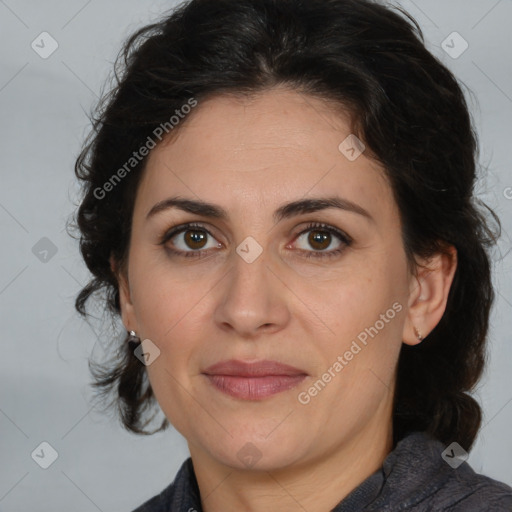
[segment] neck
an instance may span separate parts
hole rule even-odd
[[[278,510],[285,512],[304,510],[311,512],[324,512],[333,508],[364,480],[381,467],[383,461],[392,449],[392,433],[391,422],[388,428],[382,428],[382,418],[378,417],[374,423],[366,425],[365,429],[345,440],[338,446],[330,447],[328,452],[289,467],[269,471],[232,468],[220,463],[198,447],[189,443],[189,447],[200,492],[204,512],[222,512],[226,510],[244,510],[250,512],[265,512],[269,510]]]

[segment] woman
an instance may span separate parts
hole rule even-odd
[[[124,67],[114,92],[103,99],[91,138],[77,161],[76,170],[85,190],[78,214],[82,254],[94,277],[77,298],[77,309],[85,316],[87,299],[101,290],[113,316],[119,315],[128,334],[118,341],[120,350],[110,363],[92,366],[98,390],[113,393],[126,429],[147,434],[155,399],[166,417],[158,431],[172,424],[187,440],[191,455],[168,488],[136,511],[315,510],[512,511],[512,488],[476,473],[464,462],[480,427],[481,409],[469,393],[481,376],[490,310],[493,300],[488,249],[497,238],[472,194],[475,178],[476,141],[462,91],[453,75],[425,49],[420,29],[411,17],[368,0],[190,0],[161,21],[136,32],[124,46]]]

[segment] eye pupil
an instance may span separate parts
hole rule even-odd
[[[190,248],[195,249],[199,249],[205,246],[206,236],[205,232],[199,231],[190,230],[185,233],[185,241]]]
[[[331,234],[323,231],[311,231],[308,240],[312,247],[316,248],[320,250],[329,247],[331,240]],[[321,246],[317,248],[317,244],[320,244]],[[325,244],[326,240],[329,243]]]

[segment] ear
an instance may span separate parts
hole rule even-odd
[[[109,259],[111,269],[117,279],[119,292],[119,297],[122,321],[127,331],[131,331],[132,330],[137,332],[137,327],[136,318],[133,305],[131,299],[129,284],[127,273],[120,268],[116,259],[111,255]]]
[[[454,246],[449,245],[446,249],[446,253],[437,253],[432,258],[419,262],[417,275],[411,277],[409,297],[409,306],[402,336],[403,342],[409,345],[415,345],[421,342],[416,333],[415,328],[419,331],[423,339],[434,329],[441,319],[445,311],[449,292],[457,266],[457,252]]]

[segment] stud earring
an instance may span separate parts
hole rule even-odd
[[[424,339],[422,335],[418,329],[414,326],[413,325],[414,332],[418,340],[421,341]]]
[[[141,341],[139,337],[137,336],[136,332],[132,330],[133,331],[128,331],[129,336],[127,342],[130,344],[138,345]]]

